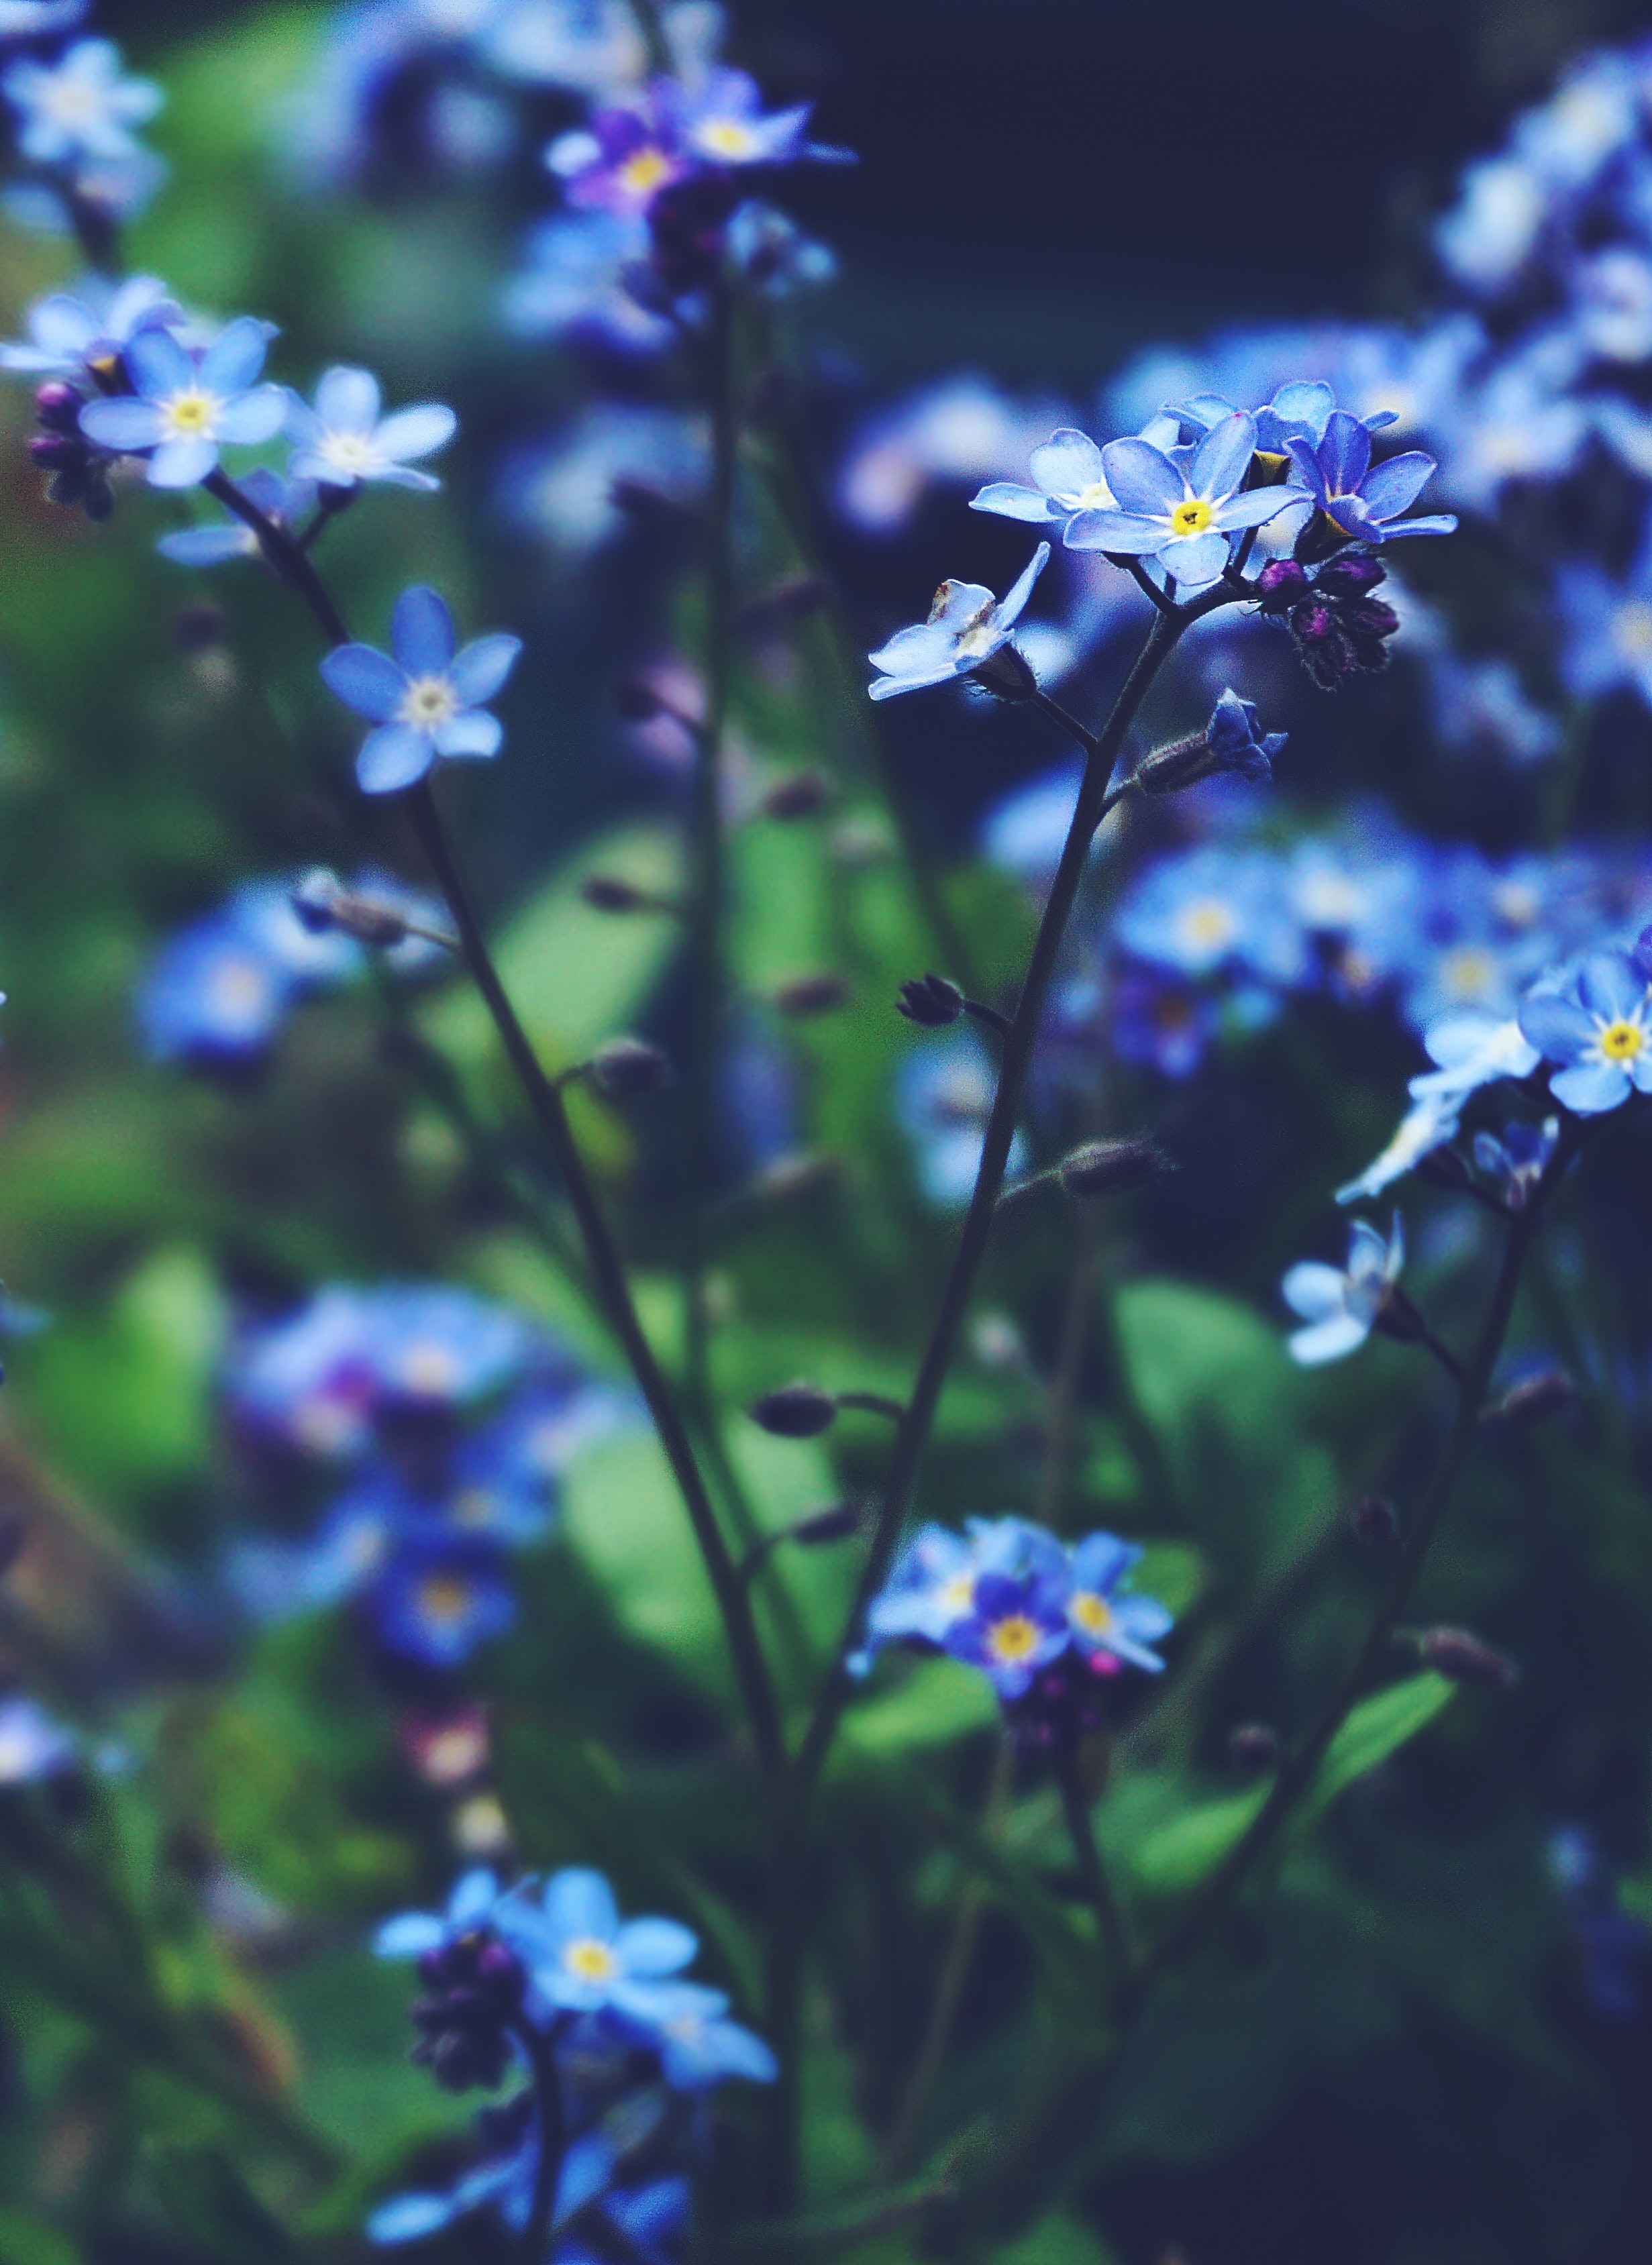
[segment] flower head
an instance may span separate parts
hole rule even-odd
[[[571,1867],[551,1876],[537,1902],[521,1898],[501,1920],[506,1936],[528,1966],[535,1999],[551,2010],[588,2014],[610,2010],[651,2029],[671,1999],[663,1986],[693,1960],[698,1947],[696,1937],[678,1921],[659,1917],[622,1921],[608,1880],[593,1870]]]
[[[254,445],[268,441],[280,430],[287,413],[287,397],[280,386],[258,382],[273,332],[268,324],[246,316],[230,323],[209,347],[191,351],[164,328],[142,327],[131,338],[123,356],[135,389],[134,395],[90,401],[81,412],[81,430],[96,444],[114,452],[146,455],[149,484],[164,490],[193,486],[215,470],[224,445]]]
[[[1299,478],[1336,535],[1349,541],[1375,543],[1397,537],[1454,533],[1458,522],[1453,513],[1401,520],[1437,468],[1436,459],[1421,451],[1406,452],[1372,466],[1370,427],[1346,411],[1333,411],[1317,444],[1294,438],[1289,447]]]
[[[1142,1549],[1105,1532],[1093,1533],[1071,1550],[1070,1584],[1065,1606],[1073,1649],[1091,1665],[1127,1664],[1150,1672],[1161,1671],[1165,1662],[1150,1646],[1171,1629],[1174,1619],[1166,1607],[1151,1597],[1118,1594],[1120,1584],[1142,1558]]]
[[[731,2076],[765,2083],[775,2081],[779,2066],[770,2048],[758,2036],[728,2018],[730,2001],[724,1993],[689,1981],[677,1980],[656,1985],[649,2019],[639,2026],[628,2022],[641,2043],[659,2052],[662,2074],[674,2091],[700,2093]]]
[[[457,1668],[483,1643],[505,1632],[515,1618],[515,1601],[506,1580],[497,1539],[421,1520],[416,1531],[409,1521],[365,1599],[368,1618],[377,1641],[393,1656],[440,1671]]]
[[[444,448],[458,428],[453,410],[439,403],[418,404],[382,418],[378,379],[365,370],[339,365],[329,369],[318,382],[313,408],[289,391],[286,431],[294,446],[288,468],[295,477],[341,490],[375,482],[431,492],[440,484],[432,474],[412,469],[415,462]]]
[[[1300,499],[1300,490],[1289,486],[1246,487],[1255,448],[1256,427],[1251,416],[1237,411],[1217,425],[1191,452],[1169,452],[1140,437],[1117,440],[1100,450],[1102,471],[1113,503],[1081,510],[1068,522],[1064,538],[1068,547],[1152,558],[1182,586],[1201,587],[1219,579],[1229,561],[1229,535],[1263,524]]]
[[[1519,1011],[1521,1034],[1551,1063],[1561,1065],[1549,1082],[1554,1098],[1578,1115],[1596,1115],[1617,1108],[1634,1092],[1652,1092],[1652,986],[1636,959],[1622,952],[1601,952],[1587,957],[1565,990],[1529,993]]]
[[[1001,601],[986,586],[948,579],[938,587],[928,622],[902,630],[868,658],[883,674],[869,689],[875,702],[977,674],[1011,644],[1013,631],[1051,555],[1051,546],[1044,542]]]
[[[73,292],[51,292],[27,310],[27,339],[0,344],[0,368],[33,379],[59,378],[92,390],[98,386],[100,375],[123,353],[139,331],[170,328],[183,321],[182,310],[170,297],[166,286],[156,278],[139,275],[113,288],[102,278],[91,276]]]
[[[356,759],[358,782],[367,793],[388,793],[405,789],[425,776],[439,758],[476,760],[494,756],[503,739],[502,727],[484,704],[502,688],[521,650],[521,640],[500,632],[479,637],[456,652],[453,616],[439,594],[423,585],[405,590],[395,607],[392,628],[394,659],[362,643],[339,646],[320,664],[324,681],[340,700],[375,724]]]
[[[1288,1343],[1291,1354],[1300,1365],[1315,1366],[1344,1357],[1360,1347],[1375,1326],[1401,1271],[1404,1256],[1403,1228],[1397,1212],[1386,1241],[1367,1220],[1353,1222],[1346,1267],[1341,1271],[1320,1262],[1301,1262],[1289,1270],[1281,1285],[1284,1300],[1308,1326],[1293,1333]]]
[[[152,82],[123,76],[120,48],[106,40],[91,39],[77,41],[53,63],[24,57],[13,62],[0,79],[0,88],[20,121],[19,142],[24,157],[41,165],[59,165],[84,159],[118,161],[142,154],[131,128],[147,122],[163,106],[164,91]]]

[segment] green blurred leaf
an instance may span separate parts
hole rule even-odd
[[[1133,1875],[1144,1888],[1166,1893],[1183,1892],[1194,1887],[1217,1868],[1246,1831],[1267,1796],[1265,1786],[1196,1804],[1146,1835],[1129,1853]]]
[[[149,2152],[149,2174],[156,2196],[178,2230],[208,2254],[226,2260],[228,2265],[303,2265],[305,2252],[251,2190],[237,2166],[217,2148],[156,2145]]]
[[[564,1530],[567,1541],[610,1601],[618,1621],[633,1638],[665,1654],[702,1688],[724,1701],[731,1696],[732,1681],[716,1601],[680,1495],[662,1451],[652,1434],[639,1432],[600,1442],[578,1460],[562,1495]]]
[[[993,2252],[993,2265],[1117,2265],[1117,2253],[1092,2230],[1064,2212],[1056,2212],[1041,2220],[1037,2227],[1008,2246]]]
[[[11,2205],[0,2205],[0,2265],[79,2265],[80,2253],[69,2238],[59,2228],[40,2218]]]
[[[852,1706],[844,1719],[842,1735],[846,1746],[879,1761],[993,1728],[998,1719],[998,1703],[986,1677],[957,1661],[937,1657],[913,1661],[895,1687],[881,1691]]]
[[[1426,1671],[1379,1693],[1357,1704],[1335,1738],[1299,1811],[1299,1823],[1305,1824],[1319,1815],[1342,1790],[1375,1768],[1434,1721],[1453,1697],[1457,1686],[1440,1673]]]

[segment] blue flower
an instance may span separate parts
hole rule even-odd
[[[1318,445],[1295,439],[1289,445],[1299,477],[1335,532],[1350,540],[1377,543],[1398,537],[1455,532],[1458,522],[1453,514],[1439,514],[1403,521],[1401,516],[1414,502],[1437,468],[1436,460],[1423,451],[1408,451],[1372,466],[1370,427],[1357,419],[1340,410],[1332,414]]]
[[[1219,1022],[1216,1003],[1205,994],[1157,970],[1126,965],[1118,971],[1110,990],[1108,1036],[1113,1053],[1121,1061],[1154,1068],[1164,1075],[1179,1081],[1193,1074],[1217,1034]]]
[[[1065,539],[1074,521],[1088,511],[1116,508],[1116,499],[1107,479],[1102,448],[1081,430],[1064,426],[1031,451],[1029,462],[1033,485],[1000,481],[986,484],[971,500],[971,509],[1032,523],[1062,525]],[[1155,421],[1141,437],[1168,446],[1174,444],[1175,433],[1168,419]]]
[[[1591,698],[1624,685],[1634,689],[1646,705],[1652,708],[1652,536],[1643,543],[1627,580],[1619,585],[1591,564],[1562,565],[1554,578],[1554,592],[1565,632],[1560,658],[1562,675],[1569,691]]]
[[[948,579],[939,586],[927,623],[902,630],[868,658],[884,675],[868,688],[874,702],[972,674],[1011,643],[1013,631],[1051,555],[1051,546],[1044,542],[1002,601],[985,586]]]
[[[442,1671],[458,1667],[483,1643],[505,1632],[515,1619],[515,1601],[504,1576],[498,1544],[491,1538],[441,1530],[433,1524],[415,1533],[406,1531],[365,1597],[367,1612],[377,1640],[395,1656]]]
[[[376,725],[358,752],[358,782],[367,793],[397,792],[424,778],[438,759],[484,759],[496,755],[503,737],[501,726],[484,704],[501,689],[522,649],[520,638],[499,632],[477,638],[456,652],[453,615],[437,592],[424,586],[413,586],[397,601],[392,626],[393,659],[364,644],[338,647],[320,665],[324,680],[339,700]]]
[[[404,1912],[382,1922],[373,1938],[373,1955],[382,1959],[411,1960],[444,1948],[464,1936],[492,1925],[504,1893],[494,1873],[484,1868],[475,1868],[463,1875],[454,1889],[444,1912]]]
[[[647,256],[649,239],[645,223],[637,215],[594,212],[557,214],[540,224],[527,239],[527,264],[506,284],[503,300],[504,317],[513,330],[533,337],[580,336],[629,355],[661,353],[677,336],[677,326],[666,317],[646,310],[626,287],[625,270]]]
[[[287,414],[287,397],[280,386],[258,383],[273,332],[269,325],[247,316],[230,323],[209,347],[191,351],[165,329],[141,328],[131,339],[123,356],[135,390],[135,395],[90,401],[81,411],[81,429],[91,441],[115,453],[147,455],[149,484],[174,490],[197,484],[217,468],[222,445],[258,445],[278,433]]]
[[[933,1203],[953,1209],[967,1203],[979,1169],[994,1081],[986,1048],[972,1031],[956,1030],[913,1051],[901,1065],[897,1076],[895,1101],[897,1118],[915,1147],[917,1173],[925,1196]],[[1025,1141],[1017,1132],[1008,1164],[1013,1176],[1025,1162]]]
[[[1301,1262],[1291,1268],[1281,1284],[1284,1300],[1309,1325],[1293,1334],[1287,1343],[1292,1356],[1303,1366],[1315,1366],[1347,1356],[1365,1342],[1393,1289],[1404,1263],[1404,1240],[1401,1217],[1396,1212],[1387,1241],[1368,1221],[1356,1220],[1352,1225],[1347,1265],[1342,1271],[1320,1262]]]
[[[1106,1532],[1095,1532],[1073,1548],[1070,1562],[1071,1584],[1065,1604],[1073,1644],[1094,1668],[1103,1661],[1121,1662],[1151,1672],[1161,1671],[1166,1663],[1150,1647],[1172,1629],[1174,1618],[1165,1606],[1148,1596],[1117,1595],[1118,1584],[1142,1558],[1143,1550]]]
[[[699,1948],[695,1934],[677,1921],[659,1917],[622,1921],[608,1881],[594,1870],[569,1867],[549,1878],[537,1904],[524,1899],[502,1918],[506,1938],[528,1966],[535,1997],[554,2011],[587,2014],[609,2009],[627,2020],[652,2027],[670,1997],[663,1985],[690,1963]]]
[[[1065,1608],[1069,1574],[1063,1552],[1060,1562],[1038,1562],[1018,1575],[985,1570],[975,1580],[969,1612],[950,1627],[943,1640],[946,1651],[986,1673],[1002,1701],[1023,1698],[1037,1674],[1068,1649],[1070,1630]]]
[[[1234,771],[1252,783],[1270,781],[1272,761],[1286,745],[1288,735],[1283,732],[1261,733],[1257,731],[1258,710],[1255,703],[1242,698],[1229,688],[1221,693],[1207,727],[1206,736],[1210,753],[1219,768]]]
[[[951,1632],[973,1613],[977,1581],[985,1573],[1018,1574],[1035,1567],[1046,1579],[1059,1576],[1060,1548],[1045,1531],[1015,1517],[994,1519],[971,1518],[964,1537],[935,1524],[923,1526],[901,1551],[886,1584],[867,1609],[867,1643],[854,1663],[857,1672],[864,1672],[877,1651],[892,1642],[912,1642],[935,1648],[944,1647]]]
[[[118,47],[106,40],[91,39],[76,41],[53,63],[24,57],[13,62],[0,79],[0,88],[20,120],[19,146],[25,157],[42,165],[59,165],[82,159],[116,161],[139,156],[140,147],[130,130],[154,117],[164,100],[162,90],[151,82],[121,76],[122,59]]]
[[[1317,446],[1337,404],[1332,386],[1321,380],[1297,380],[1280,385],[1269,403],[1249,412],[1255,423],[1256,452],[1288,460],[1291,441],[1298,439]],[[1168,412],[1180,421],[1185,439],[1201,438],[1239,411],[1239,404],[1219,393],[1201,393],[1174,404]],[[1392,412],[1380,412],[1364,420],[1373,430],[1394,421]]]
[[[225,511],[200,524],[158,538],[156,550],[174,563],[200,570],[237,560],[256,559],[261,556],[258,536],[244,521]],[[314,508],[317,494],[312,484],[287,480],[268,469],[256,468],[238,483],[243,492],[270,521],[289,529]]]
[[[55,292],[34,302],[27,311],[27,340],[0,343],[0,368],[31,379],[58,378],[92,390],[98,386],[99,368],[124,353],[139,331],[151,328],[167,329],[183,321],[182,312],[158,278],[136,276],[115,287],[93,275],[85,279],[76,292]]]
[[[1551,1115],[1539,1126],[1517,1121],[1506,1125],[1500,1138],[1484,1131],[1475,1133],[1472,1149],[1479,1169],[1496,1183],[1497,1192],[1512,1211],[1523,1209],[1555,1151],[1559,1138],[1560,1120]]]
[[[1652,1092],[1652,987],[1636,961],[1621,952],[1601,952],[1587,958],[1566,991],[1531,993],[1520,1007],[1520,1031],[1550,1063],[1562,1065],[1549,1082],[1554,1098],[1578,1115],[1596,1115],[1619,1107],[1635,1091]]]
[[[45,1712],[33,1699],[19,1693],[0,1700],[0,1788],[40,1782],[72,1766],[78,1757],[78,1745],[74,1735]]]
[[[415,462],[446,447],[458,427],[453,410],[436,403],[419,404],[382,418],[379,381],[368,370],[338,365],[327,370],[318,383],[313,409],[289,390],[286,430],[294,445],[288,468],[294,477],[346,491],[363,484],[380,483],[433,492],[440,483],[429,473],[411,469]]]
[[[1185,460],[1138,437],[1113,441],[1100,451],[1103,477],[1116,500],[1112,506],[1082,510],[1068,522],[1064,538],[1068,547],[1152,558],[1182,586],[1199,587],[1218,579],[1229,562],[1228,535],[1262,525],[1301,497],[1291,485],[1245,490],[1255,445],[1255,423],[1247,413],[1236,412],[1214,427]]]
[[[677,129],[682,145],[703,162],[718,169],[786,164],[805,160],[833,163],[853,162],[853,153],[810,142],[805,136],[813,105],[804,103],[774,113],[764,113],[760,87],[747,73],[723,67],[687,84],[672,83],[672,98],[680,105]]]
[[[283,884],[253,883],[237,890],[223,906],[178,932],[156,953],[136,998],[140,1037],[151,1058],[206,1068],[247,1067],[262,1059],[295,1001],[309,990],[352,973],[360,962],[359,949],[344,937],[316,938],[308,934],[294,913]]]
[[[724,1993],[689,1981],[661,1983],[654,1992],[652,2009],[646,2022],[629,2024],[639,2042],[658,2050],[666,2082],[679,2092],[703,2091],[731,2076],[764,2083],[775,2081],[779,2066],[770,2048],[760,2038],[727,2017],[730,2001]]]
[[[1430,1025],[1423,1033],[1424,1047],[1437,1067],[1409,1081],[1409,1091],[1418,1101],[1431,1100],[1458,1107],[1474,1091],[1489,1083],[1529,1076],[1542,1059],[1539,1051],[1525,1035],[1517,1018],[1473,1013],[1450,1015]]]
[[[1303,980],[1309,965],[1301,930],[1292,912],[1276,860],[1263,851],[1210,843],[1183,856],[1168,858],[1148,870],[1121,906],[1115,927],[1118,943],[1138,958],[1189,977],[1206,976],[1225,966],[1235,966],[1274,984],[1291,985]]]
[[[1335,1191],[1335,1199],[1340,1205],[1374,1197],[1456,1135],[1459,1124],[1458,1096],[1430,1094],[1414,1102],[1386,1147],[1361,1174]]]

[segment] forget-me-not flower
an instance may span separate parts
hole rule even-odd
[[[655,1985],[649,2021],[637,2026],[639,2041],[659,2052],[662,2074],[673,2090],[688,2093],[701,2092],[731,2076],[765,2083],[774,2081],[779,2071],[775,2057],[765,2042],[728,2017],[730,2002],[725,1993],[691,1981],[675,1980]]]
[[[1635,960],[1621,952],[1600,952],[1586,958],[1567,992],[1529,994],[1519,1011],[1520,1030],[1549,1062],[1561,1065],[1549,1082],[1554,1097],[1576,1114],[1595,1115],[1617,1108],[1634,1092],[1652,1092],[1652,987]]]
[[[163,90],[152,82],[123,76],[120,51],[111,40],[91,39],[77,41],[54,62],[22,58],[13,62],[0,79],[0,88],[20,120],[19,144],[24,156],[38,164],[58,165],[79,159],[122,160],[142,154],[131,129],[152,119],[164,102]]]
[[[952,1656],[985,1671],[1001,1698],[1010,1701],[1025,1696],[1037,1673],[1067,1650],[1071,1633],[1066,1613],[1066,1567],[1064,1562],[1046,1567],[1038,1562],[1016,1574],[986,1571],[976,1579],[970,1611],[949,1628],[943,1645]]]
[[[452,614],[437,592],[423,585],[411,587],[397,601],[391,626],[394,658],[357,642],[337,648],[320,664],[324,681],[341,701],[375,725],[357,754],[357,778],[364,791],[382,794],[400,790],[425,777],[439,758],[476,760],[493,757],[503,740],[502,726],[484,704],[502,688],[522,648],[520,639],[505,633],[488,634],[457,650]]]
[[[458,1667],[484,1642],[506,1631],[515,1619],[515,1602],[503,1573],[499,1543],[491,1538],[429,1527],[404,1534],[365,1598],[374,1635],[390,1654],[442,1671]]]
[[[1336,532],[1351,540],[1376,543],[1398,537],[1455,532],[1458,522],[1453,513],[1426,515],[1408,521],[1401,519],[1437,467],[1436,459],[1423,451],[1408,451],[1372,466],[1371,427],[1346,411],[1332,413],[1318,444],[1294,438],[1289,447],[1300,481]]]
[[[1335,1191],[1335,1199],[1340,1205],[1375,1196],[1454,1137],[1459,1126],[1459,1101],[1454,1096],[1430,1094],[1413,1103],[1390,1141],[1364,1172]]]
[[[1347,1356],[1365,1342],[1393,1290],[1404,1263],[1403,1226],[1397,1212],[1387,1240],[1366,1220],[1353,1222],[1347,1265],[1342,1271],[1321,1262],[1301,1262],[1289,1269],[1281,1285],[1284,1300],[1308,1326],[1295,1332],[1287,1342],[1290,1353],[1300,1365],[1316,1366]]]
[[[629,2021],[651,2025],[670,1999],[661,1985],[676,1977],[695,1955],[698,1940],[688,1928],[673,1919],[652,1916],[623,1922],[608,1881],[595,1870],[568,1867],[551,1876],[537,1902],[524,1897],[500,1917],[506,1939],[529,1969],[535,1996],[554,2010],[587,2014],[610,2009]]]
[[[158,537],[156,550],[176,564],[202,569],[237,560],[258,558],[261,554],[259,541],[252,528],[226,511],[199,525]],[[288,480],[266,468],[258,467],[237,483],[247,499],[274,526],[289,528],[315,507],[317,492],[310,483]]]
[[[1531,1075],[1541,1058],[1539,1049],[1525,1036],[1518,1019],[1477,1013],[1452,1014],[1430,1024],[1423,1033],[1423,1044],[1437,1068],[1410,1079],[1408,1090],[1417,1101],[1432,1100],[1459,1106],[1471,1093],[1489,1083]]]
[[[287,397],[280,386],[258,382],[273,333],[271,326],[249,316],[232,321],[209,347],[191,350],[165,329],[142,328],[129,340],[124,357],[135,394],[90,401],[81,411],[81,429],[91,441],[113,452],[147,455],[149,484],[162,489],[179,489],[196,484],[216,470],[223,445],[255,445],[273,438],[286,419]]]
[[[1149,1672],[1161,1671],[1166,1663],[1151,1647],[1174,1626],[1173,1616],[1155,1598],[1117,1594],[1121,1581],[1142,1560],[1143,1549],[1105,1532],[1095,1532],[1076,1544],[1070,1553],[1070,1584],[1065,1608],[1073,1645],[1094,1667],[1109,1662],[1128,1664]]]
[[[373,1937],[374,1955],[389,1960],[414,1960],[493,1923],[503,1894],[496,1875],[484,1868],[464,1873],[455,1887],[444,1912],[406,1912],[382,1921]]]
[[[1178,449],[1174,455],[1139,436],[1113,441],[1100,451],[1103,476],[1115,499],[1111,505],[1084,508],[1068,521],[1064,538],[1067,547],[1154,558],[1166,574],[1185,587],[1206,585],[1219,578],[1227,563],[1229,535],[1258,527],[1301,498],[1299,491],[1287,485],[1247,490],[1244,485],[1255,455],[1256,426],[1248,413],[1236,412],[1214,427],[1189,455]]]
[[[183,321],[183,314],[159,278],[138,275],[112,288],[102,278],[87,277],[74,292],[53,292],[33,304],[26,312],[27,339],[0,343],[0,368],[32,379],[57,378],[91,388],[97,384],[99,367],[121,353],[141,330],[173,327]]]
[[[368,370],[338,365],[326,371],[317,385],[313,408],[289,390],[286,431],[294,445],[288,468],[295,477],[341,490],[378,482],[429,492],[440,486],[433,474],[412,469],[414,462],[442,448],[458,429],[455,413],[445,404],[424,402],[382,417],[379,381]]]
[[[902,630],[868,658],[883,675],[869,688],[871,699],[879,701],[975,674],[1012,641],[1013,631],[1051,555],[1051,544],[1044,543],[1001,601],[986,586],[949,579],[938,587],[928,622]]]

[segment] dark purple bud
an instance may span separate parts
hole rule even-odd
[[[1234,1763],[1248,1773],[1259,1773],[1275,1767],[1279,1760],[1279,1744],[1277,1733],[1269,1726],[1255,1722],[1235,1726],[1230,1732],[1226,1742],[1229,1755]]]
[[[1356,1501],[1349,1513],[1349,1526],[1356,1539],[1367,1547],[1386,1548],[1392,1546],[1398,1538],[1399,1520],[1393,1504],[1385,1498],[1375,1495],[1367,1495]]]
[[[1087,1200],[1131,1191],[1153,1183],[1175,1169],[1172,1160],[1151,1136],[1139,1135],[1118,1140],[1090,1141],[1072,1151],[1056,1169],[1062,1191],[1071,1197]]]
[[[607,1098],[622,1101],[651,1096],[668,1088],[673,1080],[672,1065],[665,1053],[653,1045],[629,1036],[610,1040],[594,1052],[584,1067],[590,1082]]]
[[[1516,1426],[1531,1424],[1563,1412],[1575,1404],[1578,1394],[1573,1380],[1564,1371],[1555,1368],[1518,1382],[1483,1412],[1481,1421]]]
[[[956,1022],[964,1010],[964,999],[962,991],[944,977],[930,971],[920,979],[912,979],[902,984],[897,1003],[899,1014],[924,1028],[943,1028]]]
[[[833,791],[831,781],[822,771],[806,768],[780,781],[768,790],[758,805],[761,815],[777,821],[789,822],[812,817],[829,805]]]
[[[1293,559],[1272,560],[1262,569],[1255,584],[1263,611],[1269,614],[1283,615],[1306,596],[1311,586],[1306,569]]]
[[[778,987],[773,995],[773,1003],[779,1011],[791,1019],[808,1019],[841,1009],[851,1001],[854,990],[847,977],[833,972],[824,972],[793,980]]]
[[[35,404],[38,421],[50,431],[69,433],[77,433],[79,415],[85,397],[75,388],[58,380],[42,385],[36,393]]]
[[[90,464],[82,457],[55,472],[47,484],[47,499],[55,506],[72,506],[84,502],[90,513],[93,477]]]
[[[836,1399],[816,1386],[800,1381],[765,1395],[748,1410],[753,1420],[762,1429],[777,1437],[800,1439],[819,1436],[833,1425],[838,1411]]]
[[[1328,601],[1315,595],[1304,599],[1291,613],[1291,629],[1299,643],[1310,645],[1332,641],[1338,634],[1336,613]]]
[[[1327,561],[1315,578],[1316,590],[1335,597],[1362,597],[1386,579],[1386,569],[1379,557],[1368,550],[1350,549]]]
[[[44,470],[62,470],[83,465],[87,456],[86,444],[76,435],[65,433],[46,432],[33,437],[27,444],[29,455],[36,466]]]
[[[1454,1682],[1482,1685],[1507,1690],[1520,1679],[1517,1664],[1466,1629],[1440,1626],[1423,1632],[1418,1640],[1418,1651],[1425,1664]]]

